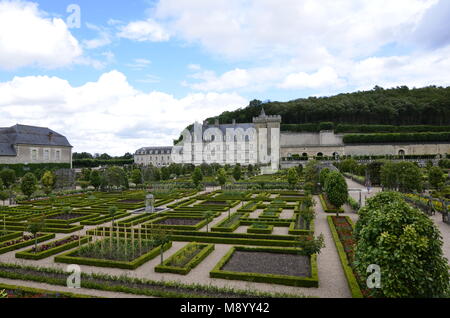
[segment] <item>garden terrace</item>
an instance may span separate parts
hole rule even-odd
[[[250,248],[244,247],[233,247],[220,261],[210,273],[211,278],[219,278],[235,280],[246,280],[256,282],[262,282],[307,287],[318,287],[318,277],[316,255],[308,256],[300,255],[297,249]]]

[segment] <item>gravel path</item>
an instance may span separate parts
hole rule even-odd
[[[319,289],[324,289],[320,296],[321,297],[351,298],[351,294],[348,286],[347,281],[340,262],[339,256],[336,249],[327,220],[327,216],[331,214],[325,213],[320,203],[320,200],[318,196],[314,196],[316,203],[315,209],[316,213],[315,226],[315,235],[324,234],[324,238],[326,247],[322,249],[318,257]]]

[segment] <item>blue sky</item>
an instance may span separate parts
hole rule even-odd
[[[135,151],[138,147],[169,145],[183,128],[194,121],[246,106],[251,99],[286,101],[302,97],[331,95],[339,93],[370,89],[376,85],[387,87],[404,85],[419,87],[430,85],[448,86],[450,79],[450,1],[440,0],[321,0],[215,0],[105,1],[44,0],[40,1],[0,0],[0,126],[9,126],[17,123],[46,126],[66,135],[74,146],[74,151],[105,152],[116,155]],[[73,3],[80,8],[80,28],[71,28],[68,9]]]

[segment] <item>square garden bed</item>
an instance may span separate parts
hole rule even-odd
[[[197,230],[205,226],[208,222],[206,219],[198,217],[183,217],[169,216],[165,216],[153,220],[149,223],[145,223],[145,227],[148,228],[152,226],[156,227],[173,229],[186,230]]]
[[[277,284],[304,287],[318,287],[318,277],[317,260],[316,255],[309,256],[299,255],[298,249],[288,248],[257,248],[241,247],[235,246],[224,256],[210,273],[210,278],[220,278],[234,280],[239,280]]]
[[[166,251],[172,246],[172,241],[163,246],[154,244],[152,240],[142,240],[134,239],[134,240],[119,238],[121,239],[113,238],[105,238],[105,239],[90,243],[75,250],[55,257],[55,262],[71,264],[75,264],[92,266],[128,269],[132,270],[151,260],[160,254],[161,250]]]
[[[214,244],[205,244],[192,242],[188,244],[161,264],[156,266],[155,269],[156,272],[162,272],[173,273],[177,274],[186,275],[210,254],[214,249]]]

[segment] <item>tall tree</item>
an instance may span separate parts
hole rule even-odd
[[[47,195],[51,193],[53,191],[56,181],[56,177],[52,171],[46,171],[42,177],[41,180],[41,184],[43,185],[44,191]]]
[[[233,171],[233,178],[237,181],[239,181],[241,179],[242,173],[241,166],[238,164],[234,166]]]
[[[291,168],[288,170],[288,174],[287,179],[289,184],[291,188],[293,188],[298,184],[299,180],[298,173],[296,168]]]
[[[443,244],[441,235],[437,227],[426,214],[406,203],[397,192],[382,192],[368,200],[366,205],[358,213],[360,217],[355,227],[354,236],[356,243],[354,260],[355,269],[359,276],[364,278],[368,276],[367,272],[370,265],[375,264],[379,266],[381,278],[380,288],[369,289],[370,296],[375,297],[404,298],[436,298],[448,296],[450,276],[449,276],[447,260],[444,258],[442,248]]]
[[[30,172],[26,174],[25,174],[21,181],[21,183],[20,187],[23,194],[30,198],[33,193],[37,190],[37,180],[34,174]]]
[[[348,198],[348,187],[344,177],[340,172],[336,171],[331,171],[328,175],[325,184],[325,192],[330,203],[336,207],[337,211],[337,215],[339,215],[339,209],[347,202]]]
[[[192,175],[192,181],[197,188],[203,180],[204,177],[202,171],[200,167],[196,167]]]

